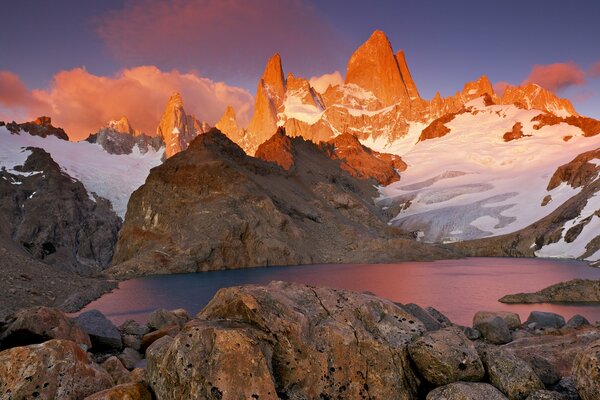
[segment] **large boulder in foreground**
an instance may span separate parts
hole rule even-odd
[[[18,347],[0,352],[0,399],[23,399],[28,398],[49,399],[80,399],[113,386],[113,380],[109,374],[91,360],[88,355],[79,345],[71,341],[54,339],[40,344]]]
[[[180,396],[190,393],[210,393],[213,398],[250,398],[254,395],[264,398],[372,398],[415,399],[419,382],[411,369],[406,346],[413,336],[422,334],[425,330],[423,324],[391,302],[366,294],[280,282],[273,282],[265,286],[246,286],[221,289],[198,316],[198,320],[189,322],[175,338],[162,337],[148,349],[148,380],[158,398],[177,398],[169,393],[176,387]],[[207,366],[203,354],[216,355]]]
[[[597,340],[586,348],[577,356],[573,366],[572,375],[579,393],[583,400],[590,400],[597,399],[600,392],[600,340]]]
[[[153,400],[152,394],[146,385],[140,382],[133,383],[128,383],[119,385],[94,394],[85,398],[84,400]]]
[[[11,317],[8,320],[4,326],[0,328],[0,349],[39,343],[52,339],[63,339],[70,340],[83,345],[89,348],[91,344],[89,336],[78,326],[69,319],[63,312],[58,309],[40,306],[20,310]]]
[[[498,389],[488,383],[464,382],[455,382],[435,389],[428,393],[426,400],[508,400]]]
[[[408,349],[411,358],[415,364],[417,369],[426,380],[436,386],[440,386],[459,381],[478,381],[483,379],[485,372],[481,361],[474,345],[458,327],[451,327],[427,333],[410,343]]]

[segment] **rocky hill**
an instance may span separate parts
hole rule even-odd
[[[372,203],[377,192],[371,179],[355,179],[342,168],[339,160],[332,159],[318,146],[301,138],[290,138],[282,134],[275,135],[264,145],[281,151],[258,150],[268,161],[247,156],[241,149],[218,130],[214,129],[194,140],[188,149],[170,158],[162,165],[152,170],[145,183],[132,194],[124,224],[120,233],[110,273],[117,276],[140,275],[158,273],[189,272],[271,265],[344,262],[377,262],[408,259],[426,259],[455,256],[443,248],[419,244],[399,231],[388,227],[382,214]]]

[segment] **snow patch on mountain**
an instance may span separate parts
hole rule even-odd
[[[24,149],[28,147],[35,147],[44,149],[60,165],[62,170],[70,176],[82,182],[89,194],[94,193],[111,201],[115,212],[123,219],[131,193],[143,184],[151,168],[160,165],[164,150],[157,151],[151,150],[144,154],[140,153],[139,148],[135,146],[132,153],[127,155],[115,155],[107,153],[99,145],[86,142],[70,142],[51,136],[44,138],[32,136],[25,132],[18,135],[12,134],[4,127],[0,127],[0,168],[4,168],[9,172],[15,174],[13,167],[24,164],[30,152]]]

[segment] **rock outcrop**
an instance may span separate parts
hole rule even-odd
[[[145,184],[132,195],[124,225],[120,233],[110,274],[128,276],[158,273],[189,272],[271,265],[288,265],[312,263],[378,261],[415,258],[454,257],[441,248],[417,243],[396,230],[388,228],[371,199],[377,195],[372,181],[355,179],[343,170],[338,160],[332,160],[316,145],[302,139],[276,135],[273,140],[276,148],[290,147],[294,167],[286,170],[273,163],[250,157],[218,130],[214,129],[198,137],[187,151],[166,161],[163,165],[152,170]]]
[[[184,109],[182,96],[177,92],[172,94],[167,103],[156,132],[157,136],[161,137],[165,147],[165,155],[168,158],[186,149],[194,138],[199,134],[207,131],[208,127],[206,123],[202,123],[195,118],[194,115],[186,114]]]
[[[600,281],[584,279],[575,279],[566,282],[562,282],[548,287],[533,293],[523,293],[507,295],[498,300],[501,302],[511,304],[518,303],[542,303],[589,302],[600,303]]]
[[[118,120],[109,122],[96,133],[90,135],[85,141],[97,144],[103,147],[105,151],[111,154],[131,154],[136,146],[142,155],[150,150],[158,151],[164,145],[163,140],[161,136],[156,136],[152,137],[133,129],[129,121],[125,116]]]
[[[46,116],[41,116],[32,121],[19,124],[13,122],[5,124],[7,129],[14,134],[19,134],[20,131],[24,131],[34,136],[39,136],[44,138],[48,136],[53,136],[63,140],[69,140],[69,138],[65,131],[61,128],[52,126],[51,118]]]

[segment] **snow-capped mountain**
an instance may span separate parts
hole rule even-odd
[[[151,137],[134,129],[131,125],[127,117],[123,116],[120,120],[111,120],[96,133],[90,135],[86,140],[88,143],[95,143],[103,147],[104,150],[112,154],[131,154],[134,148],[137,147],[139,152],[143,154],[147,152],[151,149],[158,151],[165,146],[161,136],[157,136]]]

